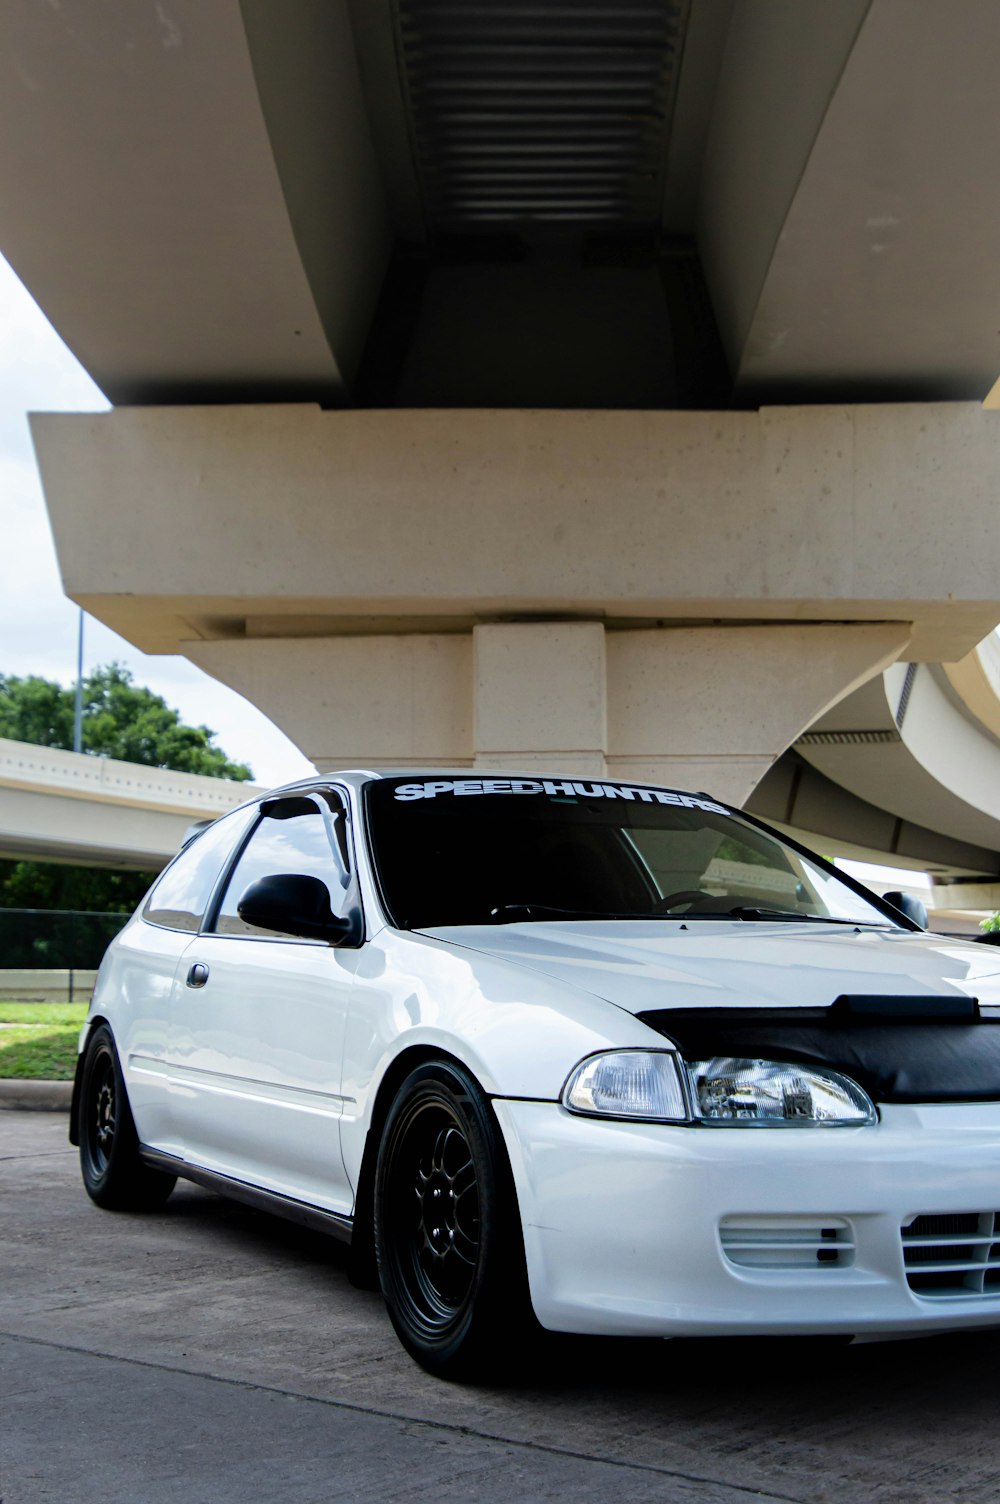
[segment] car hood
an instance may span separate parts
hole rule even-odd
[[[864,930],[838,925],[699,920],[684,927],[677,921],[556,922],[486,926],[441,927],[423,932],[451,946],[478,951],[549,976],[603,998],[634,1014],[662,1008],[756,1008],[829,1006],[842,994],[929,996],[965,994],[1000,1009],[1000,955],[990,947],[930,934],[890,930]]]

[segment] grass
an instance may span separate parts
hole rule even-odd
[[[29,1002],[0,999],[0,1023],[42,1025],[75,1026],[78,1031],[82,1025],[89,1006],[85,1003],[51,1003]]]
[[[72,1080],[75,1070],[78,1035],[87,1011],[87,1004],[55,1004],[0,1001],[0,1024],[11,1025],[0,1029],[0,1078]]]

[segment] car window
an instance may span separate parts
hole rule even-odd
[[[749,824],[706,795],[601,781],[468,776],[415,780],[378,779],[364,786],[371,847],[383,901],[392,922],[402,928],[544,920],[566,916],[639,919],[666,916],[695,920],[717,917],[807,919],[885,925],[892,921],[862,894],[768,832]]]
[[[218,934],[287,937],[246,923],[238,916],[238,903],[249,887],[261,877],[285,874],[307,875],[320,879],[327,888],[333,913],[344,914],[350,877],[347,861],[346,823],[343,807],[335,795],[328,795],[320,802],[309,796],[294,796],[266,802],[262,814],[227,883],[213,928]]]
[[[151,890],[141,915],[149,922],[162,927],[193,932],[198,932],[217,881],[228,857],[253,818],[254,809],[241,809],[214,821],[188,844],[166,869]]]

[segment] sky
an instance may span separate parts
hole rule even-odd
[[[75,682],[79,611],[63,594],[27,420],[29,411],[103,411],[110,405],[57,334],[6,262],[0,257],[0,674],[38,674],[68,685]],[[309,774],[313,766],[272,722],[245,700],[179,656],[146,655],[88,615],[84,628],[84,671],[116,660],[128,666],[136,682],[157,692],[191,724],[208,726],[229,758],[250,764],[256,782],[269,786]]]

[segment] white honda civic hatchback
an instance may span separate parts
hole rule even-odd
[[[902,1334],[1000,1323],[1000,951],[927,934],[912,920],[803,849],[705,795],[569,777],[347,772],[284,787],[217,820],[182,849],[105,955],[81,1038],[72,1121],[87,1192],[101,1207],[144,1209],[164,1203],[178,1176],[348,1239],[355,1278],[380,1283],[394,1327],[411,1355],[436,1374],[489,1373],[541,1330],[596,1334]]]

